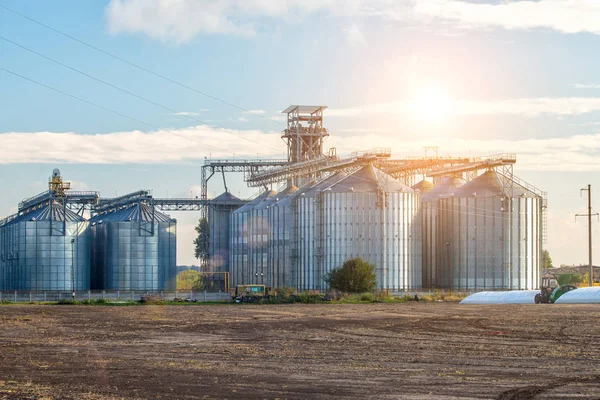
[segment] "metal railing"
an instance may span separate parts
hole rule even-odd
[[[137,291],[133,290],[101,291],[75,291],[75,301],[90,301],[102,299],[109,301],[140,301],[142,296],[153,295],[159,295],[168,301],[172,301],[177,298],[200,302],[209,301],[231,301],[232,298],[230,293],[225,291],[215,291],[217,292],[194,290],[160,291]],[[0,291],[0,302],[21,303],[48,302],[57,302],[63,300],[72,300],[73,291]]]

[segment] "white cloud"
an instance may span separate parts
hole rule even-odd
[[[249,110],[244,112],[244,114],[252,114],[263,115],[267,112],[264,110],[260,109],[256,109],[254,110]]]
[[[199,126],[182,129],[172,129],[168,132],[164,131],[143,132],[137,131],[90,135],[71,133],[40,132],[30,133],[13,132],[0,134],[0,164],[29,163],[77,163],[100,164],[160,163],[177,163],[198,160],[210,154],[215,157],[229,157],[234,153],[240,156],[255,157],[257,153],[269,152],[278,153],[274,149],[281,148],[279,133],[267,133],[255,130],[247,130],[241,131],[227,130],[234,134],[204,126]],[[284,148],[276,155],[282,156]]]
[[[422,16],[428,16],[434,19],[457,23],[461,27],[470,29],[477,28],[529,29],[538,28],[546,28],[565,33],[573,33],[588,32],[600,35],[600,2],[593,0],[550,0],[538,1],[526,0],[522,1],[510,0],[498,4],[478,3],[454,0],[416,0],[415,5],[415,13]]]
[[[240,117],[239,116],[238,121],[243,122],[247,122],[250,121],[246,118],[244,117]]]
[[[239,157],[255,158],[258,152],[263,157],[284,158],[285,150],[278,133],[255,130],[230,131],[239,136],[228,135],[224,132],[201,126],[171,131],[177,135],[161,131],[146,133],[138,131],[92,135],[44,132],[30,133],[0,133],[0,164],[36,163],[125,164],[161,163],[174,164],[200,160],[209,155],[214,158],[229,158],[234,153]],[[439,138],[434,141],[443,151],[443,155],[450,154],[456,156],[475,156],[499,153],[517,153],[519,170],[538,171],[600,171],[600,133],[589,135],[578,135],[561,138],[510,140],[481,140],[454,138]],[[327,147],[336,147],[339,154],[346,154],[356,150],[363,150],[378,146],[390,147],[401,152],[393,156],[420,155],[424,146],[432,143],[419,140],[408,141],[399,137],[375,133],[338,135],[334,131],[327,142]],[[224,150],[209,150],[206,145],[218,147]],[[80,190],[85,190],[86,185],[80,182]]]
[[[206,112],[210,110],[208,109],[201,109],[198,111],[185,111],[173,113],[176,115],[181,116],[200,116],[202,112]]]
[[[345,31],[346,35],[346,41],[348,45],[353,46],[357,46],[366,44],[366,39],[361,29],[355,24],[353,24]]]
[[[464,115],[493,115],[497,114],[508,115],[519,115],[533,117],[546,114],[559,115],[578,115],[600,111],[600,98],[589,97],[557,98],[543,97],[539,98],[527,98],[496,100],[470,101],[458,100],[449,102],[448,107],[448,114],[457,116]],[[360,117],[387,114],[393,115],[411,113],[415,113],[415,106],[411,102],[384,103],[344,108],[333,108],[327,110],[327,117]]]
[[[574,83],[576,84],[572,84],[571,86],[578,89],[600,89],[600,84],[588,84]]]
[[[366,18],[425,24],[443,23],[447,28],[472,29],[500,28],[505,29],[528,29],[543,28],[565,33],[587,32],[600,35],[600,3],[596,0],[546,0],[542,1],[524,0],[507,0],[494,4],[461,0],[262,0],[163,0],[159,1],[137,0],[111,0],[106,9],[107,25],[111,33],[141,33],[159,40],[180,43],[186,42],[200,34],[227,34],[251,37],[265,25],[265,18],[278,21],[274,28],[275,35],[280,22],[295,22],[310,14],[320,12],[343,18],[350,18],[354,21]],[[352,43],[363,40],[362,32],[348,22],[347,39]]]

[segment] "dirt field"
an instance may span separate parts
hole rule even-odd
[[[503,399],[600,398],[600,307],[544,305],[534,306],[463,306],[440,303],[407,303],[401,304],[329,305],[239,305],[102,307],[78,306],[0,306],[0,399],[102,399],[135,398],[185,399],[192,398],[385,398],[498,398]]]

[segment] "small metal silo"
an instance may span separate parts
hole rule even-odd
[[[87,221],[58,202],[51,200],[25,212],[22,212],[9,222],[0,227],[0,264],[4,281],[3,290],[49,291],[54,290],[88,290],[90,286],[89,244],[90,240]]]
[[[224,192],[223,194],[211,200],[208,204],[209,244],[209,264],[212,272],[230,272],[229,258],[230,234],[230,218],[232,213],[238,208],[247,203],[228,192]]]
[[[92,288],[100,290],[132,290],[145,291],[176,290],[176,221],[168,216],[143,203],[135,203],[116,210],[94,216],[90,221],[90,229],[93,237],[92,256]]]

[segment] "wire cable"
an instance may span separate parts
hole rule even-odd
[[[103,110],[134,121],[151,127],[156,130],[166,132],[203,145],[218,151],[224,151],[223,149],[208,145],[198,140],[181,135],[172,131],[161,128],[147,122],[112,109],[103,106],[53,87],[40,82],[4,68],[0,66],[0,70],[13,75],[22,79],[46,88],[66,96]]]
[[[0,39],[4,41],[56,64],[89,78],[110,87],[120,91],[141,100],[166,110],[178,116],[184,117],[214,129],[220,130],[254,144],[260,145],[260,144],[252,140],[223,128],[206,123],[206,122],[189,115],[184,115],[171,108],[144,97],[103,80],[78,69],[61,62],[29,48],[0,35]],[[267,146],[271,149],[279,152],[280,150],[273,147]]]
[[[19,12],[0,4],[0,8],[19,16],[47,29],[94,50],[104,54],[145,72],[155,76],[178,86],[194,92],[226,105],[242,111],[248,114],[252,114],[283,126],[283,123],[255,112],[222,99],[184,84],[175,80],[146,68],[107,51],[86,42],[43,23]]]

